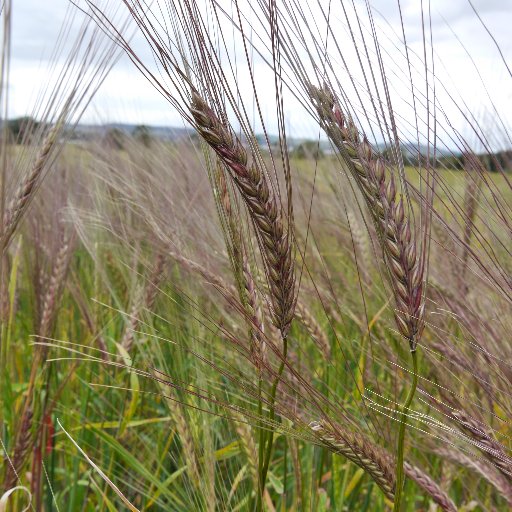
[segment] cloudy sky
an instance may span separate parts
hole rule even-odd
[[[445,89],[437,88],[440,102],[446,100],[446,113],[458,130],[464,130],[464,117],[447,99],[456,96],[460,105],[464,98],[464,109],[473,111],[482,121],[492,116],[493,108],[487,94],[491,96],[506,123],[512,122],[512,80],[497,47],[474,12],[468,0],[431,0],[432,30],[435,58],[435,70]],[[69,9],[69,0],[15,0],[13,11],[12,58],[10,81],[10,116],[17,116],[29,113],[41,87],[54,45]],[[83,117],[84,122],[122,122],[157,125],[181,125],[180,117],[140,75],[126,57],[122,57],[112,70]],[[382,32],[380,40],[389,69],[390,81],[394,77],[397,84],[394,89],[398,105],[406,77],[406,62],[400,59],[396,49],[402,36],[397,0],[372,0],[371,4],[377,25]],[[512,69],[512,38],[510,34],[512,23],[512,0],[472,0],[473,5],[498,44],[506,62]],[[422,72],[423,40],[421,17],[421,0],[400,0],[407,41],[415,60],[419,79]],[[296,104],[292,101],[286,106],[289,129],[293,135],[309,136],[317,130],[314,124],[298,112]],[[351,45],[346,20],[342,15],[341,0],[333,0],[331,10],[333,28],[339,24],[337,43]],[[262,86],[261,99],[264,112],[273,112],[273,91]],[[273,116],[269,114],[269,131],[276,131],[272,121]],[[144,46],[139,46],[147,59],[152,55]],[[423,0],[424,14],[428,14],[429,0]],[[236,54],[242,58],[242,47],[234,45]],[[261,69],[259,75],[271,78],[267,70]],[[320,6],[327,8],[329,0],[319,0]],[[340,61],[340,75],[347,74]],[[364,14],[364,2],[357,3]],[[346,1],[348,10],[353,2]],[[142,45],[142,39],[135,39]]]

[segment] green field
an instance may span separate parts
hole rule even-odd
[[[19,484],[31,489],[44,510],[125,510],[124,498],[139,510],[249,510],[258,490],[258,446],[269,426],[275,433],[263,502],[266,510],[387,510],[392,504],[365,468],[334,452],[313,436],[307,424],[325,417],[393,454],[397,405],[403,401],[410,376],[407,345],[393,326],[393,301],[382,266],[382,255],[369,217],[361,217],[356,198],[348,192],[350,184],[336,159],[293,160],[297,251],[294,258],[301,275],[297,310],[288,338],[288,356],[276,398],[276,417],[271,421],[267,396],[283,347],[268,311],[266,280],[245,208],[232,195],[247,244],[247,257],[263,319],[264,366],[255,365],[250,354],[254,325],[239,294],[239,271],[230,265],[230,223],[214,198],[204,161],[192,146],[175,147],[155,142],[149,150],[131,140],[129,149],[119,152],[93,145],[80,150],[66,147],[11,243],[5,261],[7,292],[2,340],[2,419],[4,448],[18,463]],[[462,510],[485,510],[504,501],[479,475],[436,452],[444,428],[442,411],[435,400],[447,400],[442,391],[447,375],[455,369],[442,353],[447,328],[462,345],[470,341],[463,321],[452,317],[440,300],[450,304],[447,279],[455,280],[448,263],[431,273],[432,289],[429,322],[422,339],[419,360],[420,387],[434,401],[415,399],[406,456],[442,485]],[[404,510],[433,510],[433,499],[408,478],[404,489]],[[473,401],[483,393],[474,374],[461,369],[450,390]],[[446,243],[440,222],[433,222],[431,259],[437,263],[459,249]],[[445,171],[437,177],[463,198],[465,174]],[[16,447],[27,403],[32,415],[21,459]],[[508,398],[503,395],[493,406],[487,421],[505,414]],[[10,499],[17,511],[26,498],[21,490]],[[507,423],[502,422],[496,435],[508,437]],[[311,211],[309,207],[316,166],[318,170]],[[407,176],[413,184],[417,171],[407,168]],[[442,213],[445,195],[435,199]],[[500,187],[503,178],[486,176]],[[500,304],[498,293],[486,299]],[[472,354],[469,343],[459,354]],[[470,293],[467,300],[482,301]]]

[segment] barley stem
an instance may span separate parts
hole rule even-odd
[[[277,388],[280,380],[282,376],[284,368],[287,355],[287,338],[283,338],[283,359],[281,363],[275,380],[274,381],[271,392],[270,405],[270,410],[269,417],[270,423],[274,421],[275,417],[275,401],[277,392]],[[265,461],[263,471],[263,479],[265,479],[268,471],[268,467],[270,461],[274,435],[275,430],[273,428],[270,430],[266,448]]]
[[[260,471],[259,488],[258,498],[256,510],[260,512],[262,504],[262,499],[272,451],[275,430],[271,425],[275,418],[275,402],[278,385],[283,373],[287,357],[288,347],[287,338],[283,337],[283,357],[271,389],[269,409],[269,424],[272,428],[266,435],[263,429],[261,431],[263,435],[260,434],[260,458],[263,450],[264,452],[263,462],[261,465],[261,457],[259,467]],[[263,438],[263,443],[261,442]]]
[[[396,487],[393,512],[400,512],[403,487],[405,478],[404,473],[404,447],[405,433],[409,409],[415,394],[418,378],[417,352],[414,349],[411,353],[413,364],[413,377],[412,384],[401,412],[400,423],[397,445],[396,476]]]
[[[262,510],[262,498],[264,490],[264,481],[262,480],[264,451],[266,432],[264,428],[262,420],[263,416],[262,389],[262,384],[261,371],[258,386],[258,418],[260,418],[259,425],[259,433],[258,456],[258,483],[256,507],[256,511],[259,512]]]

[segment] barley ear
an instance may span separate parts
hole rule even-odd
[[[424,265],[419,253],[414,233],[407,215],[403,197],[398,195],[393,173],[388,164],[373,148],[366,137],[361,137],[352,119],[344,114],[327,85],[320,89],[311,85],[309,91],[314,101],[323,127],[345,162],[364,198],[380,238],[382,248],[391,286],[393,290],[396,304],[395,315],[396,324],[401,334],[408,340],[411,352],[415,351],[424,326],[425,301],[423,291]]]
[[[270,290],[270,299],[272,306],[272,317],[274,325],[280,330],[283,338],[287,336],[294,313],[296,299],[295,294],[295,279],[290,236],[284,227],[282,210],[273,192],[268,178],[256,160],[249,166],[247,152],[240,140],[236,137],[231,127],[222,122],[197,92],[193,90],[192,95],[191,112],[196,124],[196,128],[205,141],[209,144],[229,170],[229,174],[246,205],[255,229],[261,251]]]

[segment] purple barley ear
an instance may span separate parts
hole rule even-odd
[[[196,130],[212,148],[228,170],[229,174],[246,205],[256,232],[270,290],[270,300],[272,307],[272,319],[276,328],[280,330],[282,338],[286,338],[293,318],[296,300],[295,274],[290,233],[284,227],[282,209],[272,190],[272,186],[266,174],[256,161],[249,165],[247,152],[241,142],[235,135],[231,127],[223,123],[197,92],[193,90],[190,110],[196,124]]]
[[[27,459],[27,457],[33,445],[32,427],[33,413],[31,407],[27,407],[23,412],[20,427],[17,435],[12,458],[6,462],[6,470],[4,482],[4,492],[16,486],[20,478],[20,474]]]
[[[393,456],[380,446],[376,444],[363,434],[359,432],[352,432],[338,424],[321,420],[312,422],[308,425],[314,436],[327,448],[334,453],[341,454],[364,470],[377,484],[388,499],[394,500],[396,483],[395,476],[395,462]],[[406,462],[403,467],[407,476],[426,492],[441,509],[447,512],[457,512],[457,507],[450,498],[432,478],[421,469]]]
[[[427,493],[442,510],[448,512],[457,512],[458,508],[451,499],[433,479],[426,473],[419,468],[405,461],[404,466],[405,474]]]
[[[139,286],[135,291],[132,305],[129,316],[129,320],[125,328],[123,336],[121,340],[121,345],[125,348],[127,352],[130,352],[135,341],[134,335],[141,321],[141,318],[144,310],[151,311],[157,298],[159,286],[165,275],[165,269],[166,259],[164,255],[158,254],[152,271],[145,286]]]
[[[61,297],[64,287],[69,267],[73,254],[76,236],[75,233],[70,234],[63,232],[60,246],[55,256],[54,263],[48,284],[42,302],[42,311],[38,334],[42,337],[50,336],[58,309],[58,303]],[[42,352],[46,352],[45,348]]]
[[[477,420],[461,409],[451,409],[448,414],[457,421],[459,429],[474,441],[474,444],[491,463],[510,481],[512,478],[512,460],[504,448],[499,442],[495,440],[488,428],[483,422]]]
[[[2,231],[0,235],[0,245],[3,251],[5,250],[13,236],[20,221],[42,180],[45,168],[58,141],[58,136],[62,127],[61,119],[48,133],[43,142],[40,148],[35,161],[27,176],[19,185],[8,205],[3,217]]]
[[[327,360],[329,360],[331,355],[331,351],[329,339],[324,330],[315,317],[304,303],[298,300],[296,304],[296,310],[295,312],[296,318],[305,328],[319,349]]]
[[[512,506],[512,486],[509,477],[504,475],[490,463],[472,455],[468,455],[463,451],[452,447],[450,441],[445,443],[437,443],[432,448],[433,452],[456,465],[461,466],[470,470],[485,480],[496,489],[507,502],[510,508]]]
[[[218,158],[216,173],[214,174],[216,191],[218,196],[218,203],[226,222],[225,228],[228,245],[228,249],[238,284],[238,294],[242,306],[245,312],[249,327],[251,357],[254,364],[260,370],[266,361],[266,348],[264,319],[256,284],[248,261],[245,243],[240,226],[238,217],[233,210],[232,199],[229,192],[224,169],[225,165]]]
[[[312,422],[308,425],[315,437],[320,440],[322,444],[329,448],[333,452],[342,455],[363,469],[377,484],[388,499],[393,500],[395,492],[395,483],[394,465],[391,456],[385,450],[371,442],[371,441],[361,434],[352,432],[344,428],[340,425],[321,420]]]
[[[411,352],[415,351],[424,328],[425,300],[423,290],[424,270],[423,259],[419,254],[416,237],[412,230],[402,197],[398,195],[393,173],[388,164],[373,148],[366,137],[360,135],[352,119],[345,115],[326,84],[320,89],[310,84],[308,89],[319,116],[321,124],[332,142],[339,151],[364,198],[379,236],[390,283],[395,297],[395,319],[399,332],[408,340]]]

